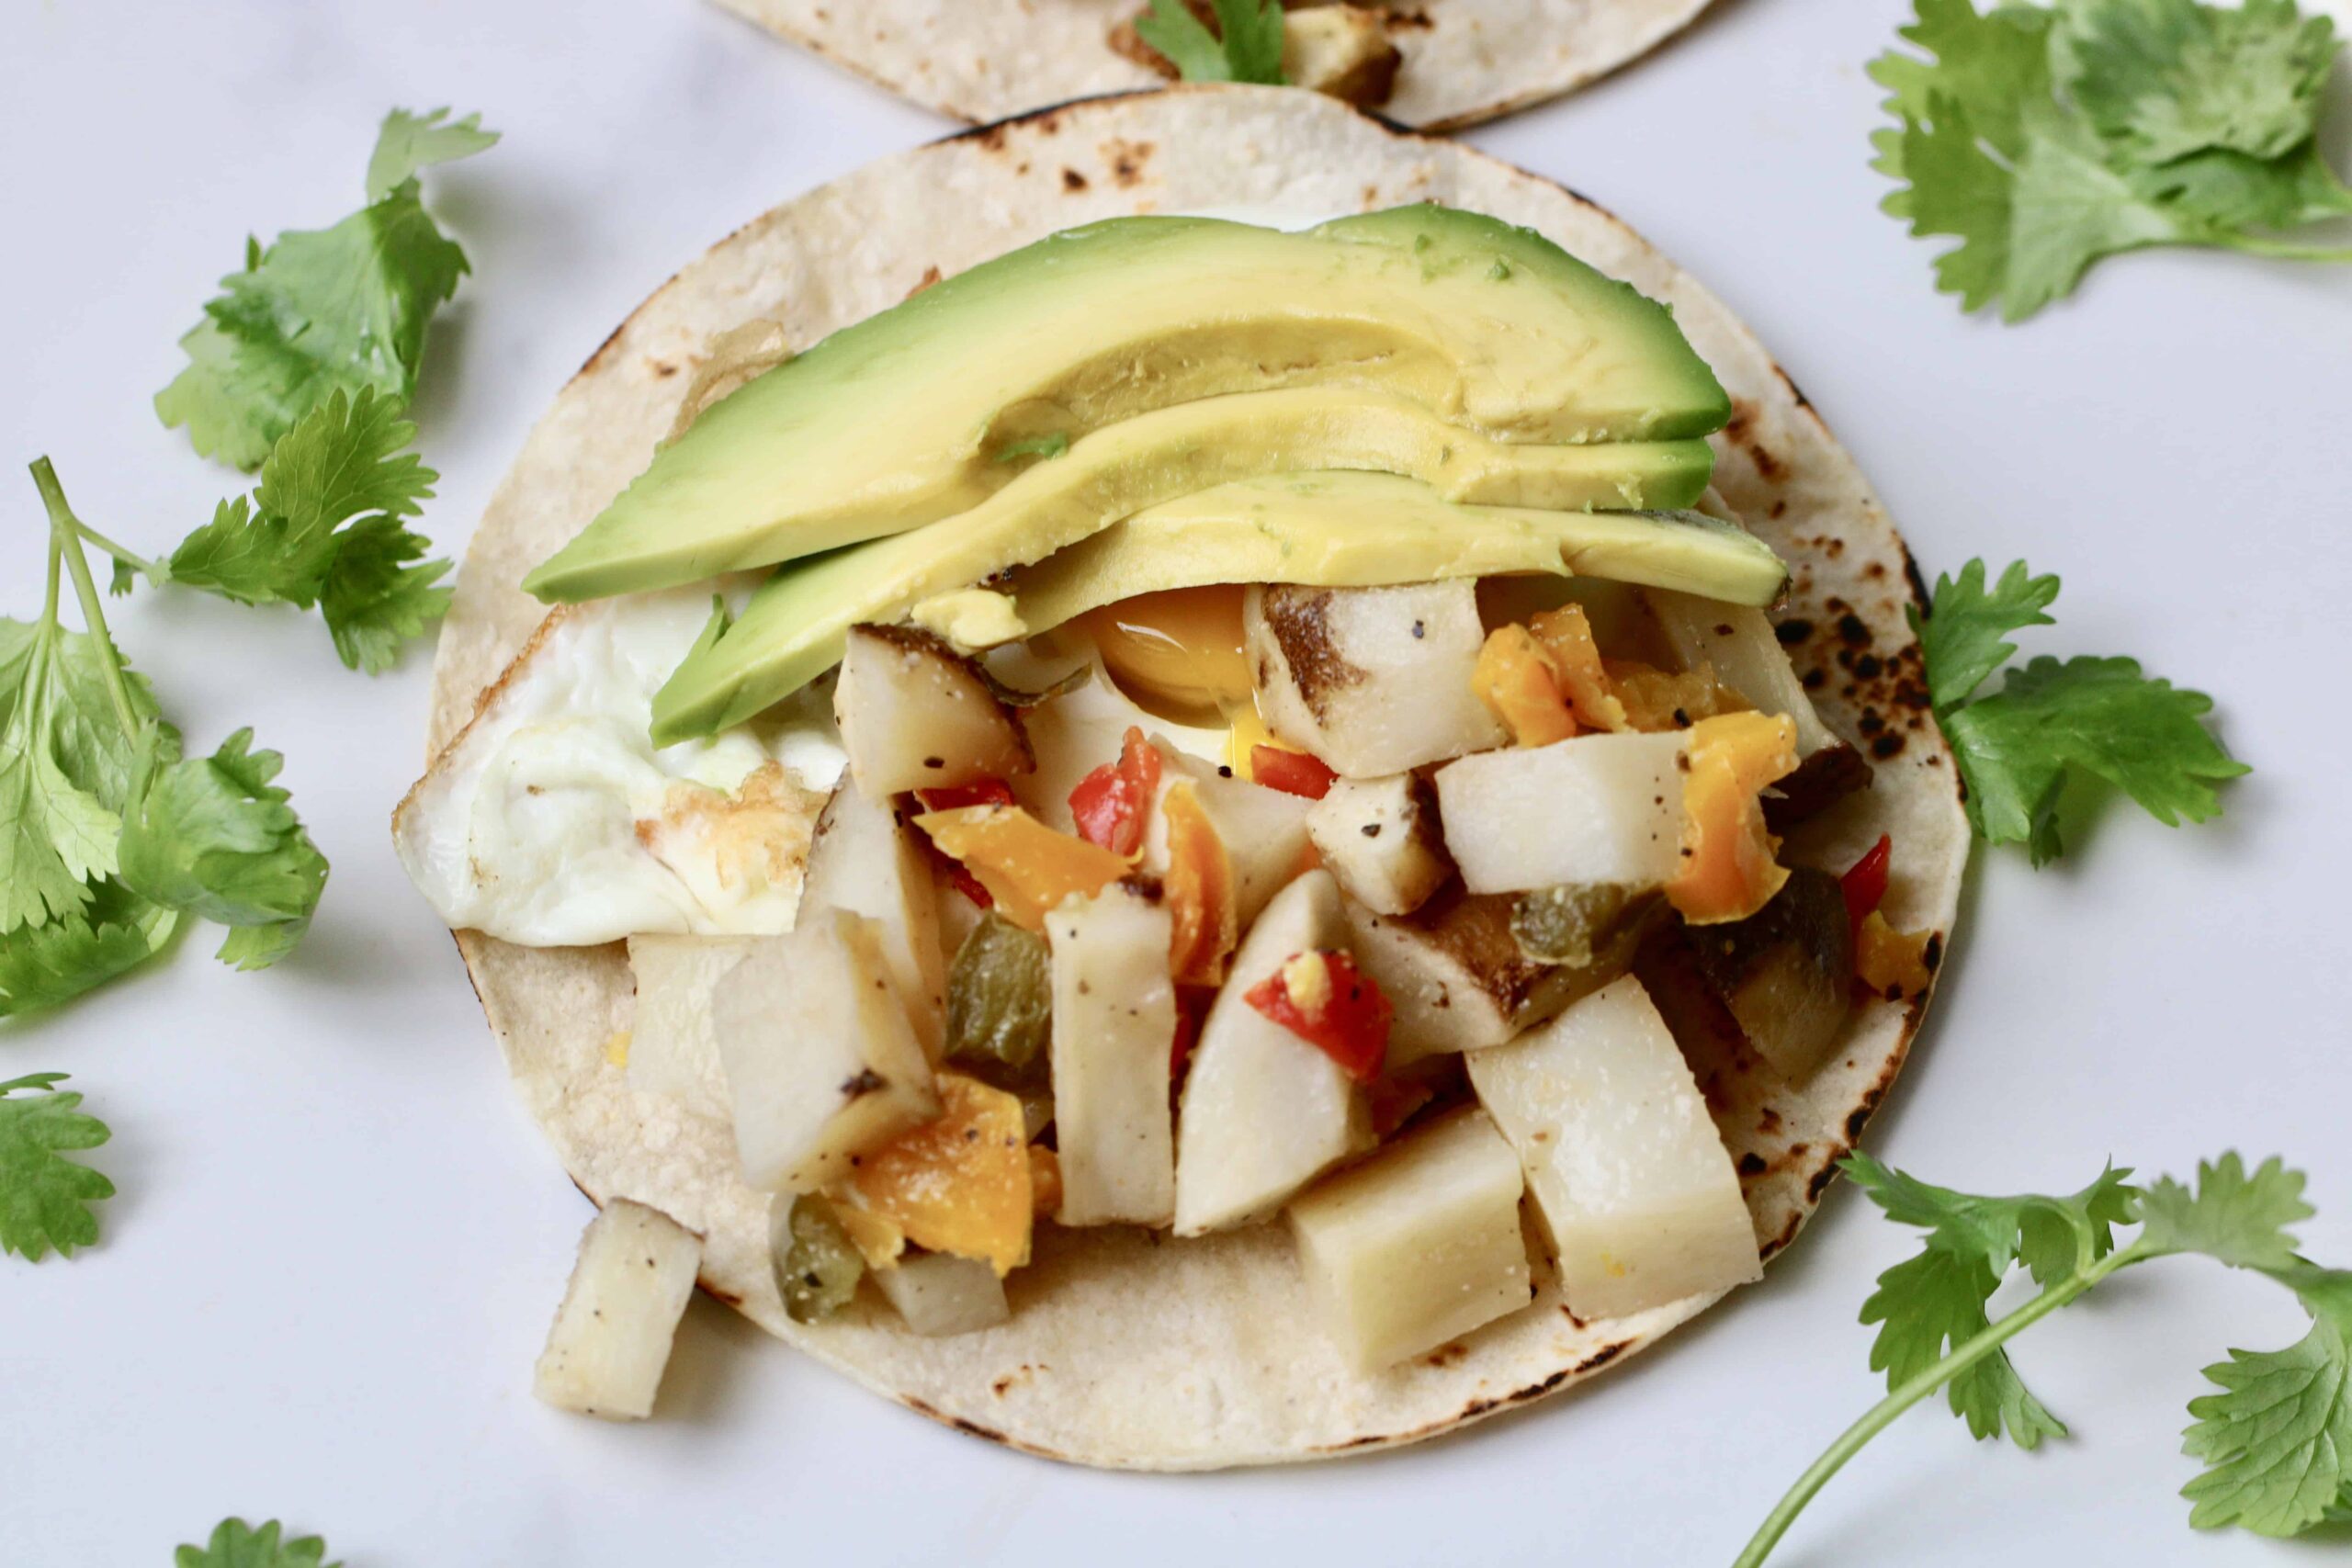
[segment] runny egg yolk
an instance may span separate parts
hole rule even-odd
[[[1170,722],[1202,728],[1224,728],[1246,714],[1254,721],[1254,697],[1244,645],[1241,585],[1204,585],[1139,595],[1090,611],[1080,621],[1119,687],[1137,705]]]

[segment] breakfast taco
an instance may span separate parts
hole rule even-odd
[[[732,12],[915,101],[973,122],[989,122],[1048,103],[1140,88],[1197,71],[1202,51],[1221,78],[1256,48],[1263,73],[1233,79],[1283,82],[1337,96],[1407,126],[1435,130],[1466,127],[1569,92],[1640,57],[1692,22],[1709,0],[719,0]],[[1257,36],[1251,44],[1220,50],[1227,12]]]
[[[1792,1239],[1904,1062],[1951,928],[1969,841],[1951,765],[1918,687],[1916,572],[1868,484],[1795,387],[1720,302],[1600,208],[1468,149],[1399,133],[1325,96],[1249,87],[1182,87],[1052,109],[887,160],[759,217],[673,277],[599,347],[531,436],[476,532],[439,646],[428,770],[395,818],[403,863],[453,930],[516,1086],[584,1191],[690,1231],[677,1269],[775,1334],[915,1411],[1033,1452],[1097,1465],[1177,1470],[1299,1460],[1412,1441],[1544,1395],[1621,1361],[1749,1280]]]

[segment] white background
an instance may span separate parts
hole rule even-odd
[[[211,962],[208,938],[56,1018],[0,1028],[0,1076],[63,1069],[113,1126],[104,1246],[69,1263],[0,1261],[0,1562],[154,1565],[231,1511],[318,1530],[360,1568],[694,1562],[1674,1564],[1725,1562],[1804,1461],[1876,1394],[1856,1308],[1909,1242],[1844,1188],[1769,1281],[1589,1390],[1433,1447],[1314,1469],[1182,1479],[1089,1474],[1015,1456],[935,1427],[791,1355],[705,1300],[690,1310],[653,1424],[606,1428],[535,1404],[527,1376],[588,1211],[512,1101],[452,945],[394,865],[385,816],[416,768],[428,682],[424,658],[378,682],[342,671],[312,619],[144,594],[116,612],[116,633],[196,744],[254,724],[335,870],[311,940],[273,973],[239,976]],[[2217,694],[2228,743],[2256,766],[2218,824],[2176,832],[2119,809],[2053,871],[1982,853],[1937,1018],[1871,1138],[1878,1152],[1941,1182],[1989,1190],[2075,1188],[2109,1156],[2155,1171],[2231,1146],[2286,1153],[2313,1174],[2312,1253],[2352,1263],[2352,960],[2347,960],[2346,588],[2352,586],[2352,271],[2183,253],[2107,263],[2076,299],[2018,329],[1966,318],[1929,288],[1928,252],[1874,209],[1883,183],[1866,167],[1877,95],[1860,67],[1893,36],[1897,0],[1730,0],[1690,35],[1620,79],[1470,139],[1601,200],[1699,273],[1771,344],[1872,474],[1930,573],[1979,554],[2064,572],[2062,624],[2036,650],[2130,653]],[[443,487],[426,525],[453,552],[548,397],[633,303],[697,250],[771,203],[948,127],[689,0],[15,4],[0,14],[0,429],[12,464],[49,452],[86,518],[134,544],[162,549],[236,485],[155,423],[147,400],[176,369],[175,341],[251,231],[322,226],[355,208],[376,120],[390,105],[479,107],[506,141],[428,185],[479,273],[435,328],[419,417]],[[2300,1335],[2299,1311],[2275,1288],[2190,1261],[2124,1276],[2023,1342],[2024,1370],[2078,1436],[2030,1457],[1970,1440],[1939,1411],[1916,1411],[1831,1485],[1783,1550],[1795,1563],[2315,1563],[2347,1541],[2285,1547],[2188,1530],[2177,1438],[2204,1361]],[[0,613],[35,612],[41,517],[30,482],[0,477]]]

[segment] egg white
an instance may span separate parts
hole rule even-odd
[[[653,695],[684,658],[712,613],[711,584],[597,602],[558,613],[395,814],[395,844],[411,878],[447,923],[533,947],[599,944],[636,933],[773,934],[791,928],[808,829],[847,761],[831,715],[830,682],[819,682],[750,723],[711,738],[655,749],[649,737]],[[738,607],[752,585],[748,579],[718,585]]]

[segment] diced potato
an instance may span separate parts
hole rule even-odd
[[[1578,1002],[1549,1023],[1510,1043],[1471,1054],[1465,1060],[1478,1098],[1517,1150],[1537,1206],[1553,1240],[1567,1304],[1580,1317],[1614,1317],[1761,1278],[1757,1240],[1734,1168],[1675,1040],[1638,980],[1628,976]]]
[[[1168,790],[1188,779],[1204,819],[1225,847],[1232,878],[1237,920],[1245,928],[1298,872],[1308,846],[1307,817],[1314,804],[1303,797],[1219,773],[1216,767],[1156,740],[1163,758],[1161,785],[1147,825],[1143,852],[1143,867],[1156,874],[1165,874],[1169,864],[1168,830],[1162,807]]]
[[[1685,671],[1711,667],[1716,679],[1762,713],[1788,715],[1794,719],[1800,757],[1839,742],[1822,722],[1763,610],[1730,604],[1669,590],[1645,590],[1658,625]]]
[[[1508,895],[1466,896],[1456,885],[1444,889],[1411,916],[1382,916],[1351,900],[1347,906],[1351,944],[1360,965],[1379,986],[1395,1009],[1387,1061],[1392,1069],[1429,1055],[1498,1046],[1626,972],[1646,921],[1627,930],[1581,966],[1554,965],[1527,958],[1512,933],[1513,899]]]
[[[669,1097],[697,1114],[722,1119],[729,1114],[730,1103],[712,1022],[712,998],[718,981],[763,939],[640,934],[628,938],[628,958],[635,981],[636,999],[626,1071],[631,1089]]]
[[[910,628],[862,626],[851,629],[834,694],[834,713],[858,789],[871,800],[918,788],[948,786],[1029,772],[1035,763],[1019,718],[998,700],[975,664],[930,634]]]
[[[1029,1258],[1035,1207],[1034,1168],[1028,1154],[1024,1109],[1018,1096],[958,1074],[943,1072],[936,1079],[941,1115],[859,1156],[849,1183],[850,1193],[865,1211],[891,1222],[907,1241],[933,1251],[986,1259],[1001,1277]]]
[[[845,777],[830,798],[814,829],[798,918],[824,908],[845,909],[870,919],[915,1033],[935,1063],[943,1048],[945,998],[945,964],[940,938],[935,880],[929,852],[891,800],[869,796]]]
[[[1118,1223],[1166,1225],[1174,1212],[1174,1150],[1168,1084],[1177,1011],[1170,973],[1170,916],[1164,908],[1124,885],[1114,885],[1091,900],[1046,916],[1052,955],[1052,1077],[1062,1194],[1057,1217],[1065,1226]]]
[[[786,936],[762,940],[716,986],[713,1007],[715,1034],[733,1104],[737,1145],[746,1179],[755,1189],[797,1192],[823,1188],[847,1174],[854,1157],[941,1113],[931,1066],[900,1001],[874,922],[847,911],[818,911]]]
[[[558,1408],[613,1420],[642,1420],[650,1416],[676,1330],[695,1284],[703,1247],[702,1238],[660,1211],[629,1200],[613,1199],[592,1221],[582,1236],[577,1261],[535,1373],[535,1394]]]
[[[1303,951],[1344,949],[1347,936],[1337,886],[1327,873],[1314,870],[1297,878],[1272,900],[1245,940],[1203,1027],[1183,1089],[1179,1127],[1175,1228],[1180,1235],[1198,1235],[1266,1217],[1323,1169],[1371,1144],[1368,1114],[1357,1088],[1332,1057],[1250,1007],[1243,995]]]
[[[988,1264],[974,1259],[931,1254],[908,1256],[893,1268],[876,1270],[870,1277],[912,1333],[925,1337],[947,1337],[982,1330],[1007,1322],[1010,1314],[1001,1281]]]
[[[1397,587],[1321,589],[1281,585],[1250,588],[1245,599],[1246,647],[1261,710],[1275,735],[1287,744],[1312,752],[1343,776],[1374,778],[1504,743],[1508,738],[1497,718],[1473,695],[1472,678],[1484,637],[1473,581],[1453,580]]]
[[[1524,1183],[1518,1157],[1486,1113],[1474,1106],[1413,1131],[1363,1165],[1338,1173],[1293,1201],[1287,1211],[1305,1274],[1337,1337],[1360,1370],[1372,1372],[1438,1346],[1528,1304],[1532,1292],[1519,1205]]]
[[[1351,898],[1382,915],[1407,915],[1425,902],[1453,871],[1439,829],[1436,796],[1426,780],[1416,773],[1401,773],[1375,779],[1335,781],[1322,801],[1313,803],[1306,818],[1307,833],[1323,862]]]
[[[1552,885],[1606,882],[1638,890],[1659,886],[1679,874],[1683,835],[1683,737],[1679,734],[1586,734],[1540,748],[1494,752],[1463,759],[1439,770],[1434,776],[1447,845],[1469,889],[1476,893],[1521,891]]]
[[[1292,85],[1321,92],[1355,106],[1368,107],[1386,103],[1394,89],[1402,54],[1389,39],[1379,11],[1349,5],[1333,5],[1295,11],[1285,17],[1282,54],[1283,78]]]

